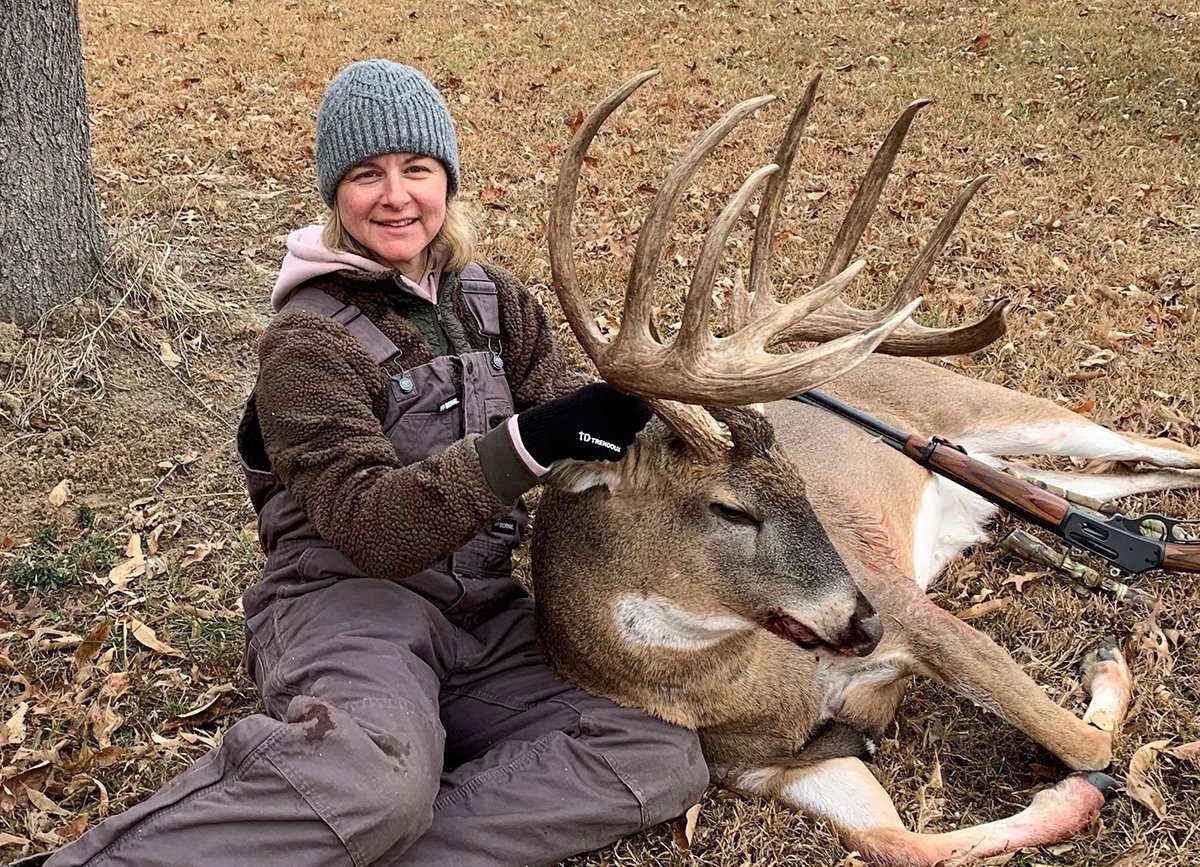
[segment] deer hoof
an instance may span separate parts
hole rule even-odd
[[[1099,641],[1093,649],[1084,656],[1079,669],[1085,684],[1090,689],[1094,680],[1104,672],[1115,678],[1117,683],[1124,682],[1127,689],[1132,686],[1132,679],[1118,642],[1114,636],[1106,636]]]
[[[1072,776],[1081,776],[1084,780],[1102,793],[1106,802],[1110,801],[1116,794],[1118,783],[1114,778],[1102,772],[1095,771],[1080,774]]]
[[[1101,661],[1109,661],[1117,659],[1120,655],[1119,645],[1117,639],[1113,636],[1109,635],[1102,638],[1093,650],[1093,654]]]

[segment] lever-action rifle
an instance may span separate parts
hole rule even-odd
[[[1014,515],[1058,535],[1069,544],[1105,560],[1113,571],[1136,573],[1158,568],[1187,572],[1200,572],[1200,521],[1179,521],[1155,514],[1128,517],[1118,514],[1107,516],[1084,509],[1034,483],[1016,477],[970,457],[962,447],[936,436],[930,439],[905,432],[815,389],[790,398],[829,412],[861,428],[927,469],[951,480]]]

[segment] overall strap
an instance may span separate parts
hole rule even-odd
[[[382,365],[392,359],[399,351],[396,345],[385,335],[354,305],[341,302],[322,290],[314,287],[298,289],[287,301],[282,309],[297,309],[325,316],[344,326],[361,344],[376,363]]]
[[[497,289],[495,284],[479,264],[472,262],[462,268],[459,275],[459,280],[465,304],[470,312],[481,335],[488,338],[496,338],[500,336],[500,330]]]

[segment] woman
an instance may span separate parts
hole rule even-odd
[[[246,592],[247,663],[269,711],[233,725],[221,746],[144,803],[107,821],[44,863],[65,865],[515,865],[551,863],[681,813],[701,796],[708,774],[695,734],[573,689],[551,673],[535,642],[531,600],[511,577],[510,554],[526,523],[519,497],[557,461],[618,459],[650,415],[645,405],[602,384],[580,385],[566,370],[540,306],[509,272],[472,264],[472,231],[460,205],[457,142],[444,99],[419,72],[386,60],[350,64],[330,83],[317,117],[317,184],[330,212],[326,225],[294,231],[271,302],[278,312],[261,338],[259,378],[239,428],[238,445],[267,558],[263,579]]]

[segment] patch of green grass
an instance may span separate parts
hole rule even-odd
[[[31,544],[19,551],[10,563],[5,573],[5,579],[12,586],[20,590],[46,592],[63,587],[81,583],[81,578],[70,559],[59,550],[55,531],[48,527],[44,527],[36,533]]]
[[[110,569],[119,560],[120,552],[108,534],[91,528],[65,547],[57,531],[50,527],[43,527],[35,535],[29,545],[19,551],[10,563],[4,574],[5,580],[16,589],[37,592],[49,592],[63,587],[83,584],[86,578]],[[83,515],[82,508],[76,523],[88,522],[83,526],[90,526],[94,521],[94,514]]]
[[[74,563],[77,570],[85,573],[96,574],[110,570],[120,559],[120,550],[113,540],[108,534],[92,529],[75,541],[69,549],[68,556]]]

